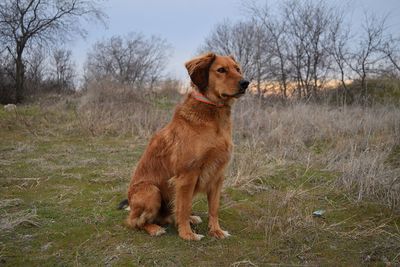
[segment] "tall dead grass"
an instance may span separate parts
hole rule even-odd
[[[392,106],[376,106],[365,107],[356,105],[352,106],[336,107],[324,104],[302,103],[279,104],[266,102],[249,95],[238,101],[234,108],[234,124],[235,154],[228,175],[226,186],[237,186],[250,189],[264,190],[258,181],[271,174],[277,166],[287,166],[294,164],[326,170],[337,174],[335,185],[353,193],[355,200],[373,199],[395,208],[400,206],[400,165],[392,163],[387,159],[400,157],[399,149],[400,143],[400,108]],[[172,94],[170,89],[152,94],[103,82],[92,86],[82,97],[78,111],[78,116],[84,129],[94,135],[110,134],[139,136],[145,140],[170,120],[174,106],[179,100],[179,96]]]
[[[101,81],[91,83],[86,92],[82,95],[77,112],[81,127],[93,135],[105,135],[109,134],[118,135],[131,135],[135,136],[148,137],[155,131],[167,122],[172,112],[173,103],[177,102],[177,92],[171,93],[171,90],[165,89],[164,91],[165,95],[160,95],[159,92],[151,92],[133,88],[105,81]]]
[[[235,183],[246,184],[248,179],[258,179],[264,176],[277,165],[301,164],[307,167],[313,167],[337,173],[338,178],[335,184],[349,191],[354,192],[357,200],[368,198],[378,200],[391,207],[398,208],[400,203],[400,166],[390,163],[389,159],[400,157],[398,149],[400,142],[400,108],[392,106],[377,106],[363,107],[358,105],[341,107],[333,107],[328,105],[297,103],[276,106],[266,103],[259,103],[251,97],[239,101],[235,111],[235,136],[237,147],[234,162],[236,163],[230,176],[237,177]]]

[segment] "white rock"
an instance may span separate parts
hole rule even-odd
[[[8,104],[4,106],[5,111],[10,112],[16,110],[16,105],[14,104]]]

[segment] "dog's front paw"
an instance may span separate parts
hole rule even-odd
[[[223,239],[228,237],[231,236],[228,232],[229,231],[225,231],[221,229],[216,229],[218,230],[211,230],[209,231],[209,235],[218,239]]]
[[[182,239],[192,241],[197,241],[201,240],[204,236],[203,235],[192,233],[194,232],[190,232],[188,233],[179,233],[179,235]]]

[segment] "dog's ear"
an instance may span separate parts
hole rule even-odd
[[[207,88],[208,84],[209,69],[214,60],[215,60],[216,56],[214,53],[207,53],[193,59],[185,63],[185,66],[187,69],[192,82],[200,91],[200,92],[204,92]]]

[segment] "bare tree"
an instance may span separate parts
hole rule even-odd
[[[51,77],[57,89],[63,91],[69,91],[74,90],[74,86],[75,70],[74,64],[72,61],[72,54],[71,50],[67,50],[62,48],[60,49],[55,49],[52,54],[51,62],[52,68],[51,73]]]
[[[26,67],[25,83],[25,87],[26,91],[32,92],[38,90],[42,84],[45,78],[46,73],[46,61],[47,59],[46,54],[43,48],[37,45],[36,47],[27,51],[24,63]]]
[[[389,36],[383,43],[381,50],[383,54],[387,57],[392,64],[396,70],[400,72],[400,38],[396,38],[392,36]]]
[[[280,21],[278,17],[274,16],[268,5],[260,6],[251,1],[246,7],[252,15],[254,20],[258,21],[260,25],[260,31],[263,31],[268,37],[268,43],[263,51],[270,59],[268,67],[271,73],[271,79],[278,81],[281,94],[286,99],[288,95],[288,63],[287,56],[288,48],[286,32],[287,25],[285,20]]]
[[[260,86],[266,81],[264,80],[271,79],[271,56],[270,41],[271,43],[270,36],[266,32],[261,29],[260,25],[257,21],[253,20],[252,22],[255,26],[255,33],[253,43],[253,48],[255,52],[253,59],[253,66],[254,70],[257,89],[259,96],[266,90]]]
[[[352,53],[351,58],[349,62],[350,67],[358,77],[360,81],[361,85],[361,97],[364,98],[367,94],[367,76],[372,73],[373,73],[376,66],[383,58],[381,51],[384,44],[384,37],[386,25],[386,17],[382,18],[379,18],[371,13],[365,13],[365,20],[363,26],[363,33],[359,37],[359,41],[358,45]]]
[[[312,97],[316,97],[317,91],[326,78],[330,67],[329,56],[324,48],[329,40],[329,26],[332,15],[332,8],[323,1],[310,1],[312,0],[298,1],[291,0],[284,2],[283,10],[283,17],[287,18],[287,35],[289,50],[288,58],[294,70],[294,78],[297,84],[297,88],[299,96]]]
[[[330,41],[329,34],[329,30],[334,13],[334,8],[322,0],[317,1],[305,0],[300,1],[286,0],[279,5],[276,10],[272,10],[268,5],[261,6],[253,2],[246,5],[252,16],[252,19],[258,21],[261,30],[267,38],[264,40],[268,43],[264,46],[263,52],[268,59],[269,79],[279,82],[279,84],[281,94],[285,99],[288,95],[288,84],[296,84],[295,92],[301,97],[316,97],[318,90],[327,78],[332,67],[331,57],[326,48]]]
[[[329,29],[330,39],[330,43],[328,43],[326,49],[336,64],[333,68],[334,72],[338,72],[343,94],[342,103],[353,102],[353,95],[349,89],[346,81],[350,74],[348,69],[349,69],[348,63],[350,59],[350,49],[349,45],[350,35],[350,30],[348,26],[345,22],[345,12],[339,8],[336,13],[331,22]]]
[[[165,40],[157,37],[146,38],[143,34],[131,33],[125,37],[115,36],[103,41],[98,42],[94,45],[91,53],[89,53],[85,66],[86,70],[86,80],[108,78],[126,84],[134,85],[139,87],[144,86],[153,87],[154,83],[160,79],[170,54],[170,46]]]
[[[58,0],[3,0],[0,4],[0,35],[7,50],[14,60],[15,64],[16,86],[16,101],[19,102],[23,99],[24,77],[25,70],[24,61],[24,52],[26,47],[32,43],[53,43],[60,39],[66,38],[74,34],[85,34],[84,30],[80,27],[82,19],[89,19],[93,18],[101,20],[104,16],[93,0],[72,0],[68,1]]]

